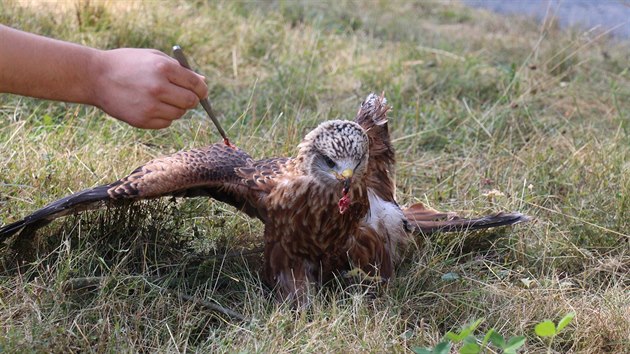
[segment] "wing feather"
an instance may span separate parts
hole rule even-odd
[[[238,149],[220,144],[215,144],[204,148],[181,151],[169,156],[155,159],[136,169],[126,177],[107,185],[99,186],[72,194],[50,204],[19,221],[0,228],[0,242],[24,228],[31,232],[57,218],[85,210],[99,208],[106,205],[115,205],[135,200],[155,198],[166,196],[188,197],[209,196],[220,201],[228,203],[251,216],[265,220],[267,216],[261,201],[263,190],[250,188],[253,184],[248,180],[255,176],[237,173],[237,169],[257,168],[261,171],[265,170],[265,165],[273,165],[269,170],[278,170],[277,165],[285,160],[280,159],[272,163],[265,163],[266,160],[256,162],[246,153]]]
[[[395,183],[394,179],[395,159],[395,152],[390,140],[387,121],[387,113],[390,109],[384,96],[378,96],[372,93],[366,99],[362,104],[356,116],[355,120],[367,133],[369,140],[369,153],[367,186],[375,191],[375,192],[382,200],[395,203]]]
[[[236,169],[236,172],[250,188],[267,192],[269,192],[276,183],[280,177],[287,175],[287,168],[292,160],[289,158],[271,158],[256,161],[253,163],[245,167],[240,167]]]

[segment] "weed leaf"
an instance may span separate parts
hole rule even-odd
[[[468,335],[468,336],[464,338],[463,343],[466,344],[473,343],[477,343],[477,338],[473,335]]]
[[[508,340],[507,344],[503,347],[504,353],[515,353],[517,349],[518,349],[524,345],[526,340],[525,336],[514,336]]]
[[[476,354],[480,353],[480,346],[476,343],[468,343],[461,347],[459,352],[462,354]]]
[[[572,320],[575,317],[576,313],[574,312],[570,312],[561,319],[558,323],[557,328],[557,332],[559,332],[567,326]]]
[[[446,333],[445,336],[447,339],[457,343],[458,342],[459,342],[464,339],[463,338],[462,336],[451,331],[450,331]]]
[[[446,336],[446,338],[456,343],[460,342],[465,339],[468,335],[472,333],[484,319],[485,318],[482,318],[475,321],[475,322],[468,326],[463,328],[460,333],[455,333],[451,331],[447,332],[445,336]]]
[[[431,348],[413,347],[411,349],[413,353],[418,354],[447,354],[450,352],[451,344],[452,343],[448,342],[444,341],[439,343],[432,349]]]
[[[481,346],[483,348],[485,348],[489,341],[493,333],[497,333],[496,332],[492,327],[486,334],[483,339]]]
[[[450,352],[451,344],[450,342],[441,342],[435,346],[432,353],[435,354],[447,354]]]
[[[494,344],[496,346],[500,348],[504,348],[505,346],[505,341],[503,337],[500,333],[497,332],[492,330],[491,332],[488,332],[490,342]]]
[[[550,320],[545,320],[545,321],[538,323],[535,327],[535,332],[538,336],[543,337],[549,337],[553,336],[557,333],[556,331],[555,324]]]

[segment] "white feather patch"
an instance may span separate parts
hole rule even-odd
[[[393,260],[397,262],[399,255],[398,253],[400,246],[404,246],[407,242],[407,235],[404,229],[404,215],[401,209],[394,203],[385,201],[378,196],[372,189],[367,188],[370,207],[369,211],[365,218],[365,222],[379,233],[384,238]]]

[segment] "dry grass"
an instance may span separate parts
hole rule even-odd
[[[413,347],[435,345],[446,332],[483,316],[482,332],[492,327],[507,335],[527,335],[526,352],[545,352],[548,345],[532,333],[535,323],[576,311],[576,319],[551,345],[552,352],[617,353],[630,351],[630,134],[629,43],[609,41],[606,36],[558,31],[551,22],[541,26],[526,21],[507,19],[451,3],[375,2],[282,2],[242,3],[224,2],[130,3],[92,1],[53,6],[12,2],[0,4],[0,23],[105,49],[123,46],[155,47],[167,51],[175,43],[181,44],[208,78],[213,102],[232,140],[255,157],[292,154],[304,133],[325,119],[351,118],[362,98],[370,91],[385,91],[394,108],[390,123],[399,159],[397,177],[401,204],[423,201],[437,208],[479,214],[494,210],[518,210],[534,217],[535,222],[499,232],[471,235],[445,235],[422,241],[399,268],[397,279],[374,300],[361,289],[345,289],[335,284],[320,290],[309,313],[293,314],[288,307],[274,303],[258,276],[260,253],[236,256],[231,252],[260,246],[261,225],[223,205],[205,200],[169,201],[132,208],[89,213],[59,221],[40,231],[41,241],[28,267],[0,274],[0,349],[5,351],[288,352],[403,352]],[[0,224],[11,222],[66,194],[117,179],[152,157],[219,140],[201,109],[162,132],[139,131],[108,118],[93,108],[1,95],[0,100]],[[231,308],[251,319],[248,323],[234,321],[202,305],[204,301]],[[67,284],[83,278],[98,279],[84,288],[71,290]],[[492,199],[484,195],[493,188],[505,194]],[[446,273],[458,273],[459,280],[443,280]],[[461,247],[471,240],[481,241],[476,247]]]

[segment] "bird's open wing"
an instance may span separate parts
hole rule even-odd
[[[395,203],[395,182],[393,176],[395,165],[395,153],[390,140],[387,121],[387,114],[389,107],[384,96],[378,96],[372,93],[366,99],[362,104],[356,116],[355,120],[367,133],[369,140],[369,154],[367,186],[373,190],[382,200]]]
[[[203,148],[184,151],[153,160],[135,170],[126,177],[112,183],[78,192],[50,204],[19,221],[0,228],[0,242],[25,227],[31,232],[58,217],[108,205],[115,205],[126,201],[171,196],[185,197],[208,196],[231,205],[254,217],[265,219],[265,212],[260,204],[260,193],[264,193],[264,189],[251,187],[257,184],[248,180],[257,176],[239,173],[235,170],[261,164],[252,160],[250,156],[241,150],[221,144],[216,144]],[[269,164],[275,166],[270,159]]]

